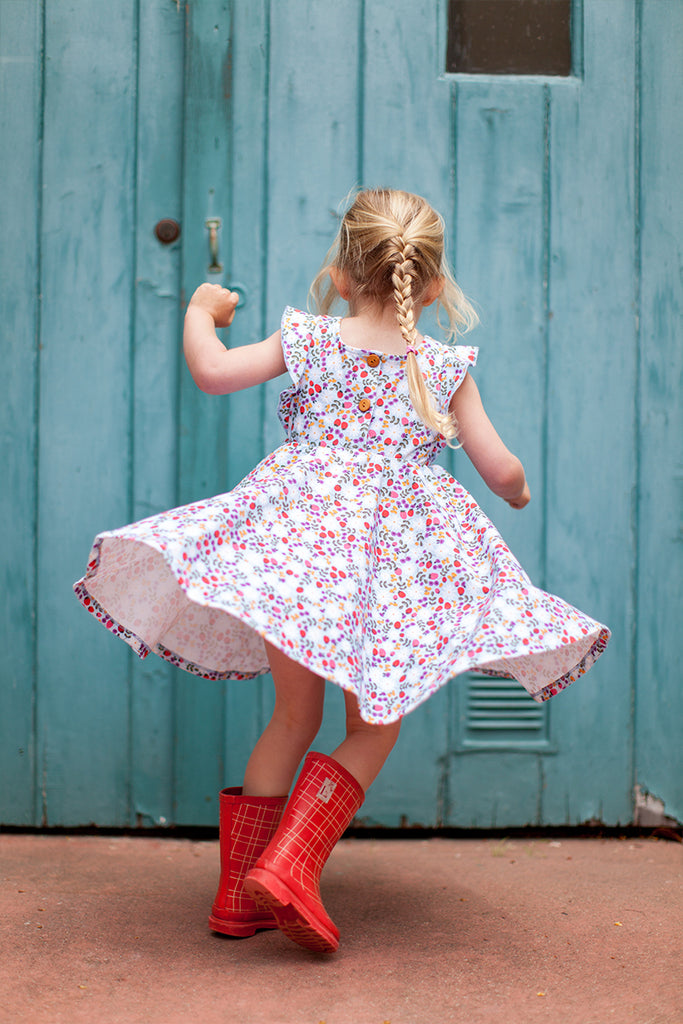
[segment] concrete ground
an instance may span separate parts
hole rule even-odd
[[[210,934],[206,924],[218,874],[218,842],[162,838],[0,834],[0,1021],[4,1024],[173,1024],[190,1021],[256,1024],[494,1024],[565,1024],[683,1024],[683,845],[659,839],[346,839],[335,849],[322,880],[325,902],[343,937],[338,954],[326,956],[301,950],[278,932],[263,932],[243,941]]]

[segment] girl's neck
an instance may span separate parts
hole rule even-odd
[[[342,319],[340,329],[344,343],[352,347],[362,348],[367,347],[394,354],[404,354],[406,346],[397,320],[395,304],[391,301],[385,304],[367,304],[360,306],[349,302],[349,315]],[[416,326],[422,309],[420,305],[414,304],[414,315]],[[418,331],[417,340],[421,342],[422,336]]]

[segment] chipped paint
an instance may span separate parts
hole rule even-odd
[[[634,824],[643,827],[676,826],[682,824],[676,819],[666,814],[664,801],[649,792],[641,784],[636,784],[634,788]]]

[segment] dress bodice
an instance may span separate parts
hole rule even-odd
[[[424,465],[432,463],[446,442],[421,421],[412,405],[406,371],[406,356],[347,346],[341,339],[340,318],[315,316],[288,307],[282,319],[282,343],[286,362],[293,384],[281,394],[278,413],[289,440],[377,454],[384,458],[397,458]],[[445,412],[455,391],[462,382],[469,366],[475,364],[477,349],[463,346],[447,346],[425,336],[416,358],[439,412]]]

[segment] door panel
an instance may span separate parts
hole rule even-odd
[[[37,385],[39,393],[37,567],[37,766],[44,823],[104,821],[126,822],[128,809],[129,653],[112,646],[103,630],[94,629],[69,593],[69,583],[82,573],[93,533],[131,518],[130,467],[131,452],[133,240],[135,236],[135,2],[127,0],[110,9],[79,0],[67,5],[52,0],[45,5],[41,231],[41,335]],[[74,669],[80,662],[86,636],[89,670],[85,676]],[[93,47],[93,40],[106,37],[108,45]]]
[[[680,277],[675,240],[683,230],[677,177],[682,155],[675,101],[682,25],[677,4],[610,0],[575,0],[574,38],[583,44],[576,75],[565,80],[444,74],[445,3],[305,0],[199,0],[93,5],[81,0],[4,1],[0,6],[3,90],[0,120],[5,142],[2,265],[6,397],[0,405],[2,458],[5,469],[2,622],[6,637],[0,717],[0,821],[16,824],[216,824],[220,787],[235,783],[272,706],[271,680],[223,684],[199,680],[151,658],[141,662],[85,615],[70,593],[96,532],[230,488],[283,438],[274,410],[283,381],[222,399],[199,393],[180,355],[182,309],[192,290],[206,278],[239,288],[243,298],[228,343],[246,345],[276,330],[285,303],[305,306],[308,288],[337,229],[340,201],[356,184],[389,184],[424,193],[445,216],[456,277],[480,309],[478,381],[495,425],[527,466],[534,502],[520,514],[489,494],[460,451],[442,460],[490,515],[534,580],[611,625],[612,646],[590,674],[542,708],[511,688],[472,676],[453,682],[406,719],[400,741],[363,807],[362,820],[371,825],[446,824],[469,828],[632,820],[634,783],[662,800],[669,815],[683,816],[680,761],[680,516]],[[334,749],[342,730],[342,694],[330,685],[319,748]],[[170,216],[181,225],[180,240],[164,247],[154,235],[155,223]],[[208,218],[217,217],[220,271],[210,271]],[[423,326],[437,333],[431,310]]]

